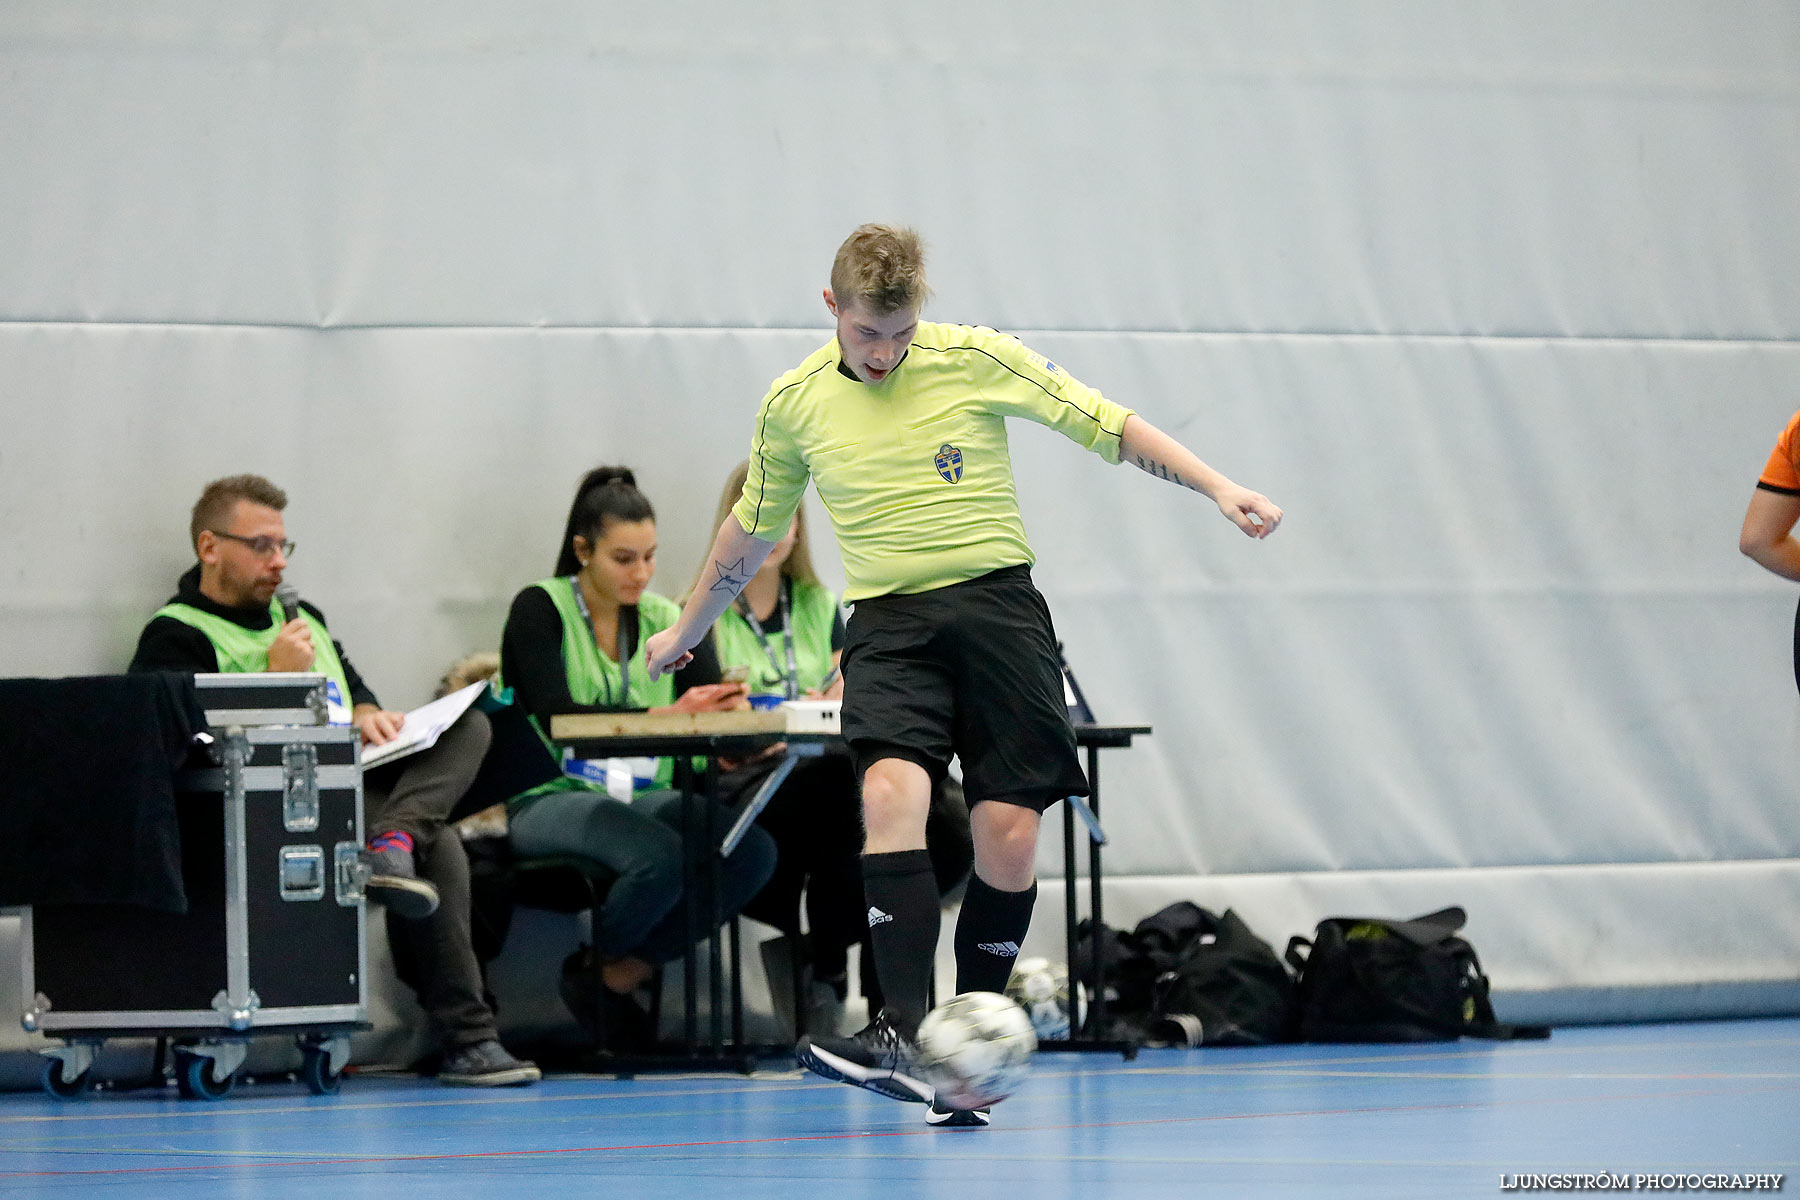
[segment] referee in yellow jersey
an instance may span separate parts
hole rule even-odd
[[[912,230],[865,224],[840,246],[823,299],[836,320],[836,338],[776,381],[760,407],[744,491],[718,532],[706,570],[675,625],[649,639],[649,676],[679,667],[787,531],[810,476],[835,526],[853,607],[842,660],[845,683],[842,725],[862,780],[867,921],[887,1007],[855,1036],[802,1038],[796,1055],[813,1072],[902,1100],[928,1103],[927,1121],[946,1126],[986,1125],[989,1113],[940,1108],[929,1086],[912,1074],[913,1038],[925,1012],[939,923],[937,888],[924,840],[931,790],[954,754],[962,761],[976,859],[956,928],[957,992],[1004,990],[1034,907],[1036,846],[1042,811],[1064,796],[1088,794],[1066,711],[1052,619],[1029,574],[1034,557],[1018,509],[1004,422],[1015,415],[1046,425],[1101,455],[1202,493],[1251,538],[1273,533],[1283,514],[1269,499],[1234,483],[1146,421],[1084,385],[1013,338],[984,328],[919,321],[926,290],[922,245]]]

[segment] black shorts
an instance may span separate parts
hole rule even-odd
[[[855,603],[842,658],[846,686],[841,725],[857,761],[858,777],[877,759],[892,757],[914,762],[941,780],[953,754],[961,760],[966,801],[999,800],[1041,811],[1067,795],[1089,795],[1067,713],[1054,628],[1045,601],[1032,583],[1028,566],[1017,565],[930,592],[872,598]]]

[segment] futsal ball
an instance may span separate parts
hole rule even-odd
[[[1026,1012],[1039,1040],[1066,1040],[1070,1037],[1072,1020],[1080,1018],[1071,1005],[1070,982],[1066,965],[1040,957],[1021,959],[1016,965],[1007,985],[1006,994]]]
[[[954,997],[930,1012],[918,1028],[915,1069],[921,1078],[935,1089],[940,1105],[967,1110],[987,1106],[1009,1097],[1023,1082],[1038,1041],[1029,1019],[1019,1005],[1004,995],[987,992],[969,992]]]

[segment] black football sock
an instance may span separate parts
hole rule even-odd
[[[866,999],[870,1013],[879,1012],[883,1006],[885,997],[880,985],[879,970],[876,965],[872,947],[872,941],[866,940],[860,945],[860,974],[861,994]]]
[[[937,887],[931,861],[925,849],[863,855],[862,864],[870,939],[885,1000],[885,1009],[896,1027],[910,1039],[925,1015],[940,922]]]
[[[971,873],[954,933],[954,948],[957,967],[957,994],[978,991],[1003,993],[1031,921],[1038,890],[1035,880],[1027,890],[1016,892],[999,891]]]

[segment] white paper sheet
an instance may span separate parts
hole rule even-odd
[[[362,758],[364,769],[401,758],[432,747],[441,735],[464,714],[487,683],[483,680],[444,696],[406,714],[401,730],[392,740],[379,746],[365,747]]]

